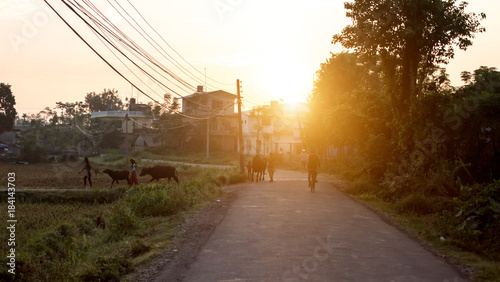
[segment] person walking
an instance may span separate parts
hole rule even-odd
[[[308,179],[309,187],[311,187],[311,192],[315,192],[315,183],[317,182],[316,178],[317,178],[318,169],[320,166],[320,162],[319,157],[315,154],[314,150],[311,150],[311,152],[309,156],[307,164],[308,174]]]
[[[275,171],[275,167],[274,162],[275,162],[274,158],[273,153],[270,153],[269,157],[267,161],[267,169],[269,174],[270,180],[270,182],[273,182],[274,173]]]
[[[301,167],[302,172],[305,172],[306,170],[306,166],[308,158],[308,154],[307,154],[305,149],[303,149],[300,155]]]
[[[90,186],[91,189],[92,187],[91,174],[91,170],[95,170],[94,171],[97,175],[97,172],[94,167],[90,164],[89,160],[86,156],[84,159],[84,166],[81,170],[80,172],[84,171],[85,169],[85,175],[83,179],[84,181],[84,189],[86,186],[87,180],[87,178]]]
[[[252,163],[253,162],[249,161],[246,166],[247,172],[247,176],[249,180],[252,179]]]
[[[137,185],[139,184],[138,182],[136,170],[137,170],[137,165],[134,159],[130,159],[131,166],[132,168],[132,172],[131,177],[129,182],[129,186],[132,186],[133,184]]]

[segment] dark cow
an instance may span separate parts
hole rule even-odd
[[[152,179],[148,182],[152,182],[154,180],[158,180],[162,178],[168,178],[169,183],[172,177],[177,183],[179,183],[177,170],[174,167],[166,165],[168,166],[157,166],[149,168],[143,168],[140,174],[140,176],[148,175],[152,176]]]
[[[111,188],[115,181],[116,181],[117,184],[119,184],[118,180],[127,180],[127,184],[129,181],[129,172],[126,170],[120,171],[116,171],[108,169],[106,169],[102,172],[108,174],[113,180],[112,179]]]
[[[264,177],[266,168],[266,161],[262,160],[262,158],[258,155],[256,155],[253,160],[252,163],[252,182],[253,180],[253,175],[255,172],[256,176],[256,182],[263,181],[264,181]]]

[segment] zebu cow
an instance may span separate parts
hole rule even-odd
[[[177,170],[174,167],[166,165],[168,166],[157,166],[149,168],[143,168],[140,174],[140,176],[148,175],[152,176],[152,179],[148,182],[152,182],[154,180],[158,180],[162,178],[168,178],[168,183],[172,177],[178,184],[178,181],[179,183]]]
[[[252,182],[253,180],[253,175],[255,172],[256,176],[256,182],[263,181],[264,181],[264,177],[266,168],[266,161],[262,160],[260,156],[258,155],[256,155],[253,160],[252,163]]]
[[[108,169],[106,169],[102,172],[108,174],[113,180],[112,179],[111,188],[115,181],[116,181],[117,184],[119,184],[118,180],[127,180],[127,184],[129,181],[129,173],[127,170],[121,171],[116,171]]]

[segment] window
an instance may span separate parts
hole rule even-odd
[[[223,108],[223,102],[219,100],[212,100],[212,109],[217,110],[219,110]]]

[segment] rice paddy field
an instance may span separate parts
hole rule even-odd
[[[148,184],[149,176],[139,177],[140,185],[131,187],[123,182],[110,188],[111,178],[103,173],[93,174],[93,188],[82,189],[84,172],[80,172],[83,162],[56,164],[0,164],[0,211],[3,231],[5,230],[11,205],[15,207],[15,246],[9,246],[8,242],[12,235],[8,232],[0,232],[0,250],[2,254],[0,261],[0,281],[116,281],[136,268],[149,262],[172,244],[172,239],[185,215],[225,195],[221,187],[229,183],[245,181],[246,177],[239,175],[239,169],[222,169],[204,168],[181,165],[177,166],[180,180],[179,184],[163,182]],[[91,161],[95,168],[101,171],[107,168],[118,170],[129,169],[126,165],[105,164]],[[15,248],[15,275],[9,273],[8,256],[11,252],[11,248]],[[6,188],[15,186],[15,193],[10,194]],[[15,180],[8,178],[8,173],[15,173]],[[139,173],[142,166],[148,166],[148,163],[139,163]]]

